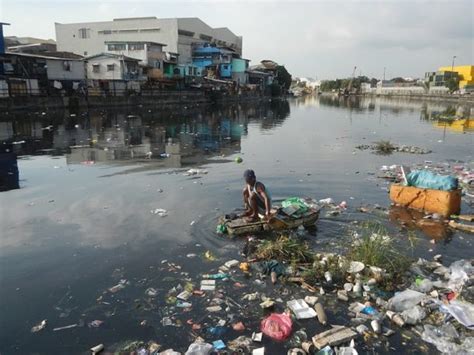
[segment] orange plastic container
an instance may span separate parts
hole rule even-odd
[[[445,191],[429,189],[424,189],[408,186],[404,186],[397,184],[392,184],[390,188],[390,199],[396,204],[430,213],[437,213],[447,217],[453,214],[459,214],[461,206],[461,190]]]

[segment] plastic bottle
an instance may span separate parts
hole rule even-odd
[[[403,327],[405,323],[402,317],[398,314],[392,311],[387,311],[386,314],[387,316],[392,322],[401,327]]]
[[[332,282],[332,276],[330,272],[328,271],[327,270],[324,274],[324,276],[326,280],[328,283]]]
[[[204,274],[203,277],[205,279],[222,279],[229,278],[229,275],[224,273],[219,273],[215,274]]]
[[[316,311],[318,320],[321,324],[326,325],[327,323],[327,317],[323,307],[320,303],[316,303],[314,307],[315,311]]]

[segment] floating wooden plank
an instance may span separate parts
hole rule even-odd
[[[449,224],[449,226],[455,229],[471,233],[474,233],[474,225],[470,225],[462,223],[459,223],[454,221],[450,221]]]
[[[314,345],[319,349],[321,349],[328,345],[333,346],[341,344],[349,341],[358,334],[349,328],[342,326],[335,326],[334,328],[319,334],[315,335],[312,339]]]
[[[454,215],[456,216],[451,216],[452,219],[456,219],[470,222],[474,222],[474,215]]]

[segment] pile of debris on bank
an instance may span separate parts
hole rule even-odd
[[[420,338],[441,352],[453,354],[468,354],[474,346],[474,272],[473,261],[459,260],[448,266],[443,265],[438,254],[433,262],[421,259],[415,262],[386,262],[399,252],[375,255],[378,251],[392,248],[390,236],[373,232],[369,235],[359,236],[354,232],[354,241],[346,256],[330,253],[315,253],[297,237],[279,236],[275,241],[261,240],[249,237],[243,252],[245,260],[229,260],[196,281],[186,277],[166,294],[167,308],[161,310],[163,326],[181,328],[189,333],[173,349],[161,350],[156,342],[133,341],[109,347],[117,353],[138,354],[198,355],[243,353],[248,354],[273,354],[275,346],[292,354],[356,354],[360,351],[374,351],[383,346],[395,351],[402,351],[388,339],[398,333],[404,342]],[[160,295],[158,290],[146,289],[148,303]],[[203,310],[205,315],[194,318],[192,311]],[[221,265],[208,251],[205,258]],[[375,260],[372,264],[366,261],[369,257]],[[176,269],[176,264],[168,263],[172,269]],[[376,250],[366,252],[371,247]]]

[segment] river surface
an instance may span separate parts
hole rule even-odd
[[[286,101],[226,105],[214,108],[184,107],[174,110],[140,108],[83,112],[39,112],[3,113],[0,117],[0,143],[9,143],[18,157],[19,188],[0,192],[0,354],[81,354],[100,342],[113,351],[121,341],[151,340],[184,353],[193,338],[188,319],[212,326],[215,319],[206,318],[206,298],[194,302],[192,311],[175,308],[166,303],[168,290],[189,280],[199,285],[200,273],[213,272],[228,259],[241,259],[242,240],[230,240],[214,233],[219,216],[241,207],[242,172],[251,167],[270,190],[275,202],[291,196],[308,196],[317,200],[330,197],[337,202],[346,201],[349,209],[338,216],[321,215],[317,232],[306,236],[316,250],[329,250],[342,245],[353,222],[370,219],[382,221],[408,245],[407,233],[391,214],[386,181],[377,177],[383,165],[401,164],[412,165],[431,161],[435,164],[472,166],[474,161],[474,133],[472,129],[438,123],[433,117],[453,108],[451,104],[387,99],[339,99],[311,97]],[[429,257],[443,253],[445,265],[457,259],[473,257],[471,236],[446,230],[432,232],[416,229],[418,243],[410,250],[414,257]],[[397,144],[415,145],[433,152],[425,155],[405,154],[379,155],[355,149],[357,145],[372,143],[386,139]],[[221,337],[203,334],[207,341],[231,339],[257,331],[261,317],[257,310],[245,316],[246,332],[232,332]],[[241,295],[258,287],[241,277],[244,288],[233,288],[232,283],[225,285],[226,293],[239,302]],[[421,349],[400,338],[393,347],[380,347],[376,353],[399,351],[415,353]],[[286,354],[285,344],[276,344],[267,338],[263,343],[272,354]],[[289,291],[283,286],[273,287],[269,285],[264,291],[275,297]],[[125,288],[115,293],[106,291],[123,279],[128,281]],[[47,328],[32,334],[30,328],[47,318]],[[371,207],[382,206],[372,214],[358,212],[361,206]],[[208,174],[184,175],[191,168],[205,169]],[[151,299],[144,294],[148,287],[156,288],[158,295]],[[344,322],[344,314],[330,316],[336,325]],[[472,206],[463,200],[462,213],[473,213]],[[209,250],[217,257],[215,261],[206,260],[202,255]],[[168,210],[166,218],[150,212],[160,208]],[[105,321],[99,328],[86,326],[93,320]],[[170,315],[173,325],[164,326],[161,320]],[[225,319],[229,312],[239,314],[239,309],[214,315]],[[72,324],[78,327],[57,331],[52,329]],[[234,162],[237,157],[242,157],[243,163]]]

